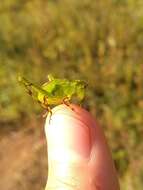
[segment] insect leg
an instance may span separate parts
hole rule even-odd
[[[50,119],[51,119],[52,113],[52,111],[50,107],[48,105],[47,110],[50,115]]]
[[[69,107],[72,111],[75,111],[74,108],[71,107],[70,103],[70,99],[67,97],[65,97],[62,101],[64,102],[62,103]]]
[[[33,93],[32,92],[29,88],[27,91],[27,92],[31,97]]]
[[[44,100],[43,104],[46,106],[48,106],[48,97],[46,96],[44,96],[43,100]]]
[[[33,94],[31,89],[30,88],[32,85],[32,83],[28,83],[30,84],[25,84],[26,90],[27,88],[27,92],[31,97],[32,95]]]
[[[49,124],[51,120],[52,113],[51,109],[48,103],[48,97],[46,96],[44,96],[44,100],[43,104],[47,111],[46,112],[43,116],[44,117],[48,116],[47,115],[48,112],[50,114],[49,119]]]
[[[50,124],[52,113],[51,109],[48,105],[46,108],[46,111],[43,115],[44,118],[47,117],[48,113],[50,114],[49,118],[49,122]]]

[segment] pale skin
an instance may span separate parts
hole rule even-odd
[[[75,111],[75,112],[70,109],[64,105],[59,105],[52,110],[51,122],[49,124],[49,117],[47,117],[45,125],[45,130],[48,147],[48,179],[47,184],[45,190],[109,190],[119,190],[119,186],[118,179],[114,165],[109,148],[106,141],[105,137],[101,128],[97,122],[90,114],[90,113],[78,106],[72,105]]]

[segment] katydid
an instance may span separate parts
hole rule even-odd
[[[80,103],[82,102],[85,96],[85,92],[86,84],[84,81],[80,80],[73,80],[54,78],[51,74],[49,75],[48,76],[48,82],[47,82],[40,86],[38,86],[30,82],[26,79],[23,77],[19,76],[18,81],[23,84],[27,90],[28,94],[32,96],[36,101],[40,103],[42,107],[46,109],[52,115],[51,106],[55,106],[63,103],[64,104],[70,107],[70,100],[71,102],[74,98],[75,99]]]

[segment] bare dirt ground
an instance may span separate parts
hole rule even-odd
[[[3,190],[42,190],[44,187],[46,183],[47,175],[47,159],[46,142],[44,134],[43,126],[34,127],[32,126],[33,127],[28,127],[20,129],[21,130],[12,131],[3,134],[0,138],[0,189]],[[42,125],[44,124],[39,124]]]

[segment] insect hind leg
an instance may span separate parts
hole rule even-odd
[[[29,84],[25,84],[26,90],[27,88],[27,92],[31,97],[33,94],[33,93],[30,87],[34,84],[30,83],[27,83]]]

